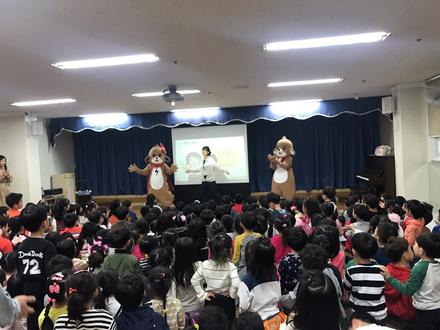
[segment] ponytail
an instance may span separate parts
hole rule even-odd
[[[165,320],[167,320],[166,302],[166,300],[167,294],[166,294],[162,297],[163,301],[163,309],[162,313]]]
[[[149,278],[150,288],[154,296],[159,297],[162,301],[162,305],[163,309],[162,314],[165,319],[167,319],[166,302],[167,295],[172,283],[172,274],[169,268],[161,267],[156,267],[151,270]]]
[[[275,217],[274,226],[275,228],[279,233],[282,237],[283,245],[287,247],[286,234],[286,229],[287,229],[291,227],[292,220],[292,216],[288,214],[278,214],[276,218]]]
[[[98,287],[97,282],[94,275],[86,271],[81,271],[76,273],[69,277],[67,281],[68,292],[68,302],[67,306],[68,314],[68,319],[66,324],[70,321],[80,322],[83,321],[82,315],[86,310],[86,304],[90,303],[94,299],[95,293]]]
[[[52,302],[49,302],[45,309],[44,314],[44,318],[41,326],[41,330],[53,330],[54,326],[54,324],[52,320],[49,316],[49,313],[52,306]]]
[[[83,319],[82,315],[85,311],[85,305],[87,302],[83,295],[79,294],[76,290],[71,292],[72,288],[70,288],[69,291],[69,297],[67,309],[68,309],[68,320],[72,320],[81,322]]]
[[[55,274],[54,274],[49,277],[47,283],[46,293],[49,298],[49,302],[46,307],[44,311],[44,318],[41,326],[41,330],[53,330],[54,324],[52,320],[49,316],[50,311],[54,303],[61,303],[65,301],[66,287],[66,283],[67,273],[60,272]]]
[[[94,271],[95,269],[100,267],[104,261],[105,258],[108,253],[108,246],[100,241],[94,241],[92,245],[88,247],[89,252],[88,263],[90,271]]]

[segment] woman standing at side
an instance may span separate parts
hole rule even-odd
[[[0,206],[6,206],[6,197],[9,193],[9,188],[12,181],[12,177],[10,175],[7,166],[6,156],[0,155]]]

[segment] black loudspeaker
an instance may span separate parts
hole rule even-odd
[[[90,190],[81,190],[76,192],[77,202],[78,204],[83,205],[87,204],[88,203],[92,200],[92,191]]]
[[[53,189],[49,189],[43,190],[44,194],[42,195],[47,196],[59,195],[63,194],[63,189],[61,188],[57,188]]]

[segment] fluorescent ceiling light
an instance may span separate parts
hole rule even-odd
[[[294,105],[308,103],[313,103],[320,102],[324,101],[321,99],[305,99],[307,100],[302,100],[286,101],[276,102],[272,102],[267,105],[271,106],[277,106]]]
[[[164,95],[164,92],[146,92],[144,93],[138,93],[132,94],[132,96],[137,97],[151,97],[160,96]],[[197,89],[192,89],[194,90],[178,90],[177,92],[183,95],[196,94],[201,93],[201,91]]]
[[[141,54],[137,55],[124,56],[114,57],[102,58],[79,60],[58,62],[51,65],[60,69],[75,69],[86,68],[103,67],[110,66],[123,65],[143,63],[150,63],[158,61],[159,59],[156,55],[152,54]]]
[[[101,114],[94,114],[80,115],[79,117],[83,118],[83,121],[87,124],[91,126],[98,127],[102,127],[112,125],[116,125],[125,123],[128,120],[129,116],[125,113],[105,113]]]
[[[276,87],[300,86],[310,85],[325,84],[335,83],[339,83],[343,81],[343,78],[329,78],[327,79],[306,80],[301,81],[297,81],[277,82],[269,83],[268,82],[267,87],[271,88]]]
[[[343,45],[349,45],[363,43],[369,43],[382,41],[386,39],[391,33],[385,32],[373,32],[371,33],[367,33],[337,36],[320,38],[308,39],[296,40],[280,42],[276,42],[268,43],[264,45],[264,50],[269,51],[278,51],[294,49],[302,49],[323,47]]]
[[[12,106],[23,107],[33,106],[50,105],[58,104],[71,103],[76,102],[76,100],[71,98],[63,98],[65,99],[60,99],[42,100],[32,101],[16,102],[11,104]]]
[[[208,108],[204,108],[182,109],[174,109],[170,111],[176,116],[176,117],[184,119],[194,118],[207,117],[211,117],[215,116],[219,113],[220,109],[220,107],[206,107]]]

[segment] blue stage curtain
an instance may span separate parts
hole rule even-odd
[[[363,170],[366,158],[370,154],[372,154],[379,143],[379,113],[377,111],[366,115],[360,116],[344,114],[334,118],[327,118],[318,116],[305,120],[299,120],[290,118],[277,122],[273,122],[262,120],[247,125],[250,179],[251,191],[270,191],[272,176],[266,156],[273,151],[276,141],[284,135],[293,141],[296,152],[294,159],[294,171],[296,179],[297,190],[310,190],[330,186],[341,188],[354,187],[355,175]]]
[[[73,134],[74,142],[74,152],[76,168],[76,176],[78,182],[83,181],[88,189],[91,189],[94,195],[112,195],[135,194],[146,194],[146,177],[142,177],[137,174],[129,173],[127,169],[130,163],[135,163],[141,168],[145,167],[144,159],[151,147],[156,144],[163,143],[167,149],[168,155],[172,155],[171,129],[163,127],[157,127],[152,129],[146,130],[138,128],[133,128],[126,131],[120,131],[113,129],[107,130],[103,132],[96,132],[89,130],[85,130],[79,133]]]
[[[293,141],[295,147],[294,170],[298,189],[311,190],[329,185],[339,188],[353,187],[355,174],[362,172],[367,155],[373,153],[379,142],[379,111],[364,115],[343,114],[333,118],[318,116],[305,120],[289,118],[276,122],[259,120],[247,125],[250,180],[251,191],[270,191],[272,174],[266,156],[273,151],[276,141],[284,135]],[[127,166],[134,161],[140,168],[145,165],[144,158],[153,145],[161,142],[166,146],[168,153],[172,158],[171,128],[156,127],[149,129],[132,128],[123,132],[113,129],[102,132],[87,130],[74,134],[74,147],[77,181],[85,181],[87,188],[92,190],[94,195],[144,194],[146,190],[146,180],[138,175],[128,173]]]
[[[48,128],[50,137],[51,143],[55,143],[56,136],[65,130],[76,133],[80,132],[86,129],[90,129],[101,132],[113,128],[120,130],[126,130],[136,127],[150,129],[158,126],[162,126],[172,128],[184,125],[198,126],[211,124],[224,125],[237,121],[248,124],[260,119],[272,121],[279,121],[287,118],[306,119],[317,116],[334,117],[343,114],[351,114],[361,116],[380,109],[381,105],[381,97],[367,97],[356,100],[352,98],[348,99],[326,100],[319,103],[317,108],[309,109],[304,113],[300,108],[295,111],[282,111],[283,112],[272,111],[270,106],[266,105],[223,108],[216,114],[211,116],[197,116],[193,118],[181,118],[177,113],[169,112],[144,113],[138,114],[130,114],[120,121],[111,124],[105,121],[94,120],[91,122],[86,118],[79,117],[61,118],[55,118],[51,120]],[[290,110],[293,110],[296,106],[292,105]]]

